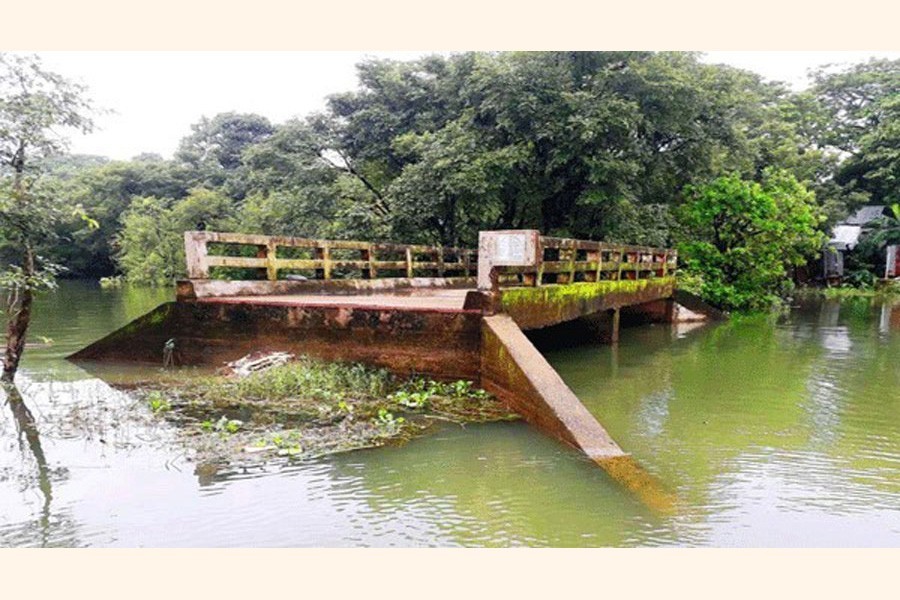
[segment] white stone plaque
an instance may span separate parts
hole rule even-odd
[[[524,264],[527,260],[526,256],[527,234],[509,234],[499,235],[496,240],[496,247],[495,251],[494,264],[503,265],[515,265]]]

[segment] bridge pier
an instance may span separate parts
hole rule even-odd
[[[608,340],[609,344],[618,344],[619,340],[621,309],[616,308],[609,311],[611,321],[610,326]]]

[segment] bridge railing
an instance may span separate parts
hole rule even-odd
[[[480,232],[478,289],[495,291],[501,286],[535,286],[608,280],[633,280],[669,276],[677,271],[677,250],[543,236],[535,230]]]
[[[187,231],[184,235],[188,279],[210,279],[211,269],[218,267],[255,270],[256,278],[275,281],[283,271],[302,271],[308,279],[329,280],[336,277],[370,279],[392,277],[475,277],[477,265],[477,252],[473,250],[430,246],[338,240],[330,240],[201,231]]]

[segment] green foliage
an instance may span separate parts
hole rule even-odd
[[[196,175],[195,185],[202,185],[208,187],[222,187],[226,194],[239,199],[246,193],[246,176],[242,158],[243,152],[251,146],[264,140],[272,134],[274,129],[268,119],[260,115],[229,112],[215,115],[212,119],[205,117],[191,126],[192,132],[188,137],[183,138],[176,153],[176,161],[190,168]]]
[[[160,391],[153,391],[148,394],[146,399],[151,411],[156,414],[171,410],[171,404]]]
[[[147,285],[170,285],[174,279],[184,275],[185,267],[183,232],[197,228],[198,223],[204,223],[212,230],[235,230],[234,202],[219,192],[206,189],[198,188],[191,191],[185,199],[177,200],[151,197],[135,198],[121,219],[122,227],[117,237],[118,262],[129,282]]]
[[[825,238],[820,228],[824,218],[814,201],[814,196],[791,175],[776,171],[766,171],[762,183],[747,181],[735,175],[718,178],[706,185],[689,187],[686,191],[688,197],[679,214],[686,238],[679,246],[679,258],[687,274],[691,275],[700,295],[713,304],[722,308],[743,310],[766,308],[790,290],[789,268],[803,265],[820,250]]]
[[[215,421],[211,420],[205,420],[200,423],[200,430],[207,433],[212,433],[216,432],[225,435],[234,434],[240,431],[244,424],[242,420],[230,419],[224,415]]]
[[[351,396],[386,397],[393,385],[393,378],[388,371],[357,364],[328,363],[306,358],[301,358],[294,362],[255,373],[243,378],[231,380],[211,379],[200,384],[208,395],[231,398],[235,400],[267,400],[274,401],[290,398],[302,398],[310,400],[325,400],[339,402]]]
[[[114,276],[110,277],[103,277],[99,279],[99,284],[102,289],[114,289],[121,288],[124,283],[124,278],[121,276]]]
[[[406,419],[402,417],[395,417],[393,413],[384,408],[380,408],[375,421],[380,425],[388,429],[394,429],[402,425]]]
[[[109,276],[115,273],[116,236],[121,227],[121,217],[131,204],[134,198],[147,197],[181,199],[187,195],[195,176],[189,169],[161,160],[146,157],[126,162],[120,161],[89,165],[76,171],[62,183],[70,202],[81,204],[85,210],[98,224],[98,228],[86,230],[68,223],[57,228],[58,234],[68,243],[55,245],[48,250],[48,255],[67,266],[72,276],[83,277]]]
[[[900,82],[900,60],[873,59],[841,70],[826,66],[814,73],[815,84],[811,90],[818,103],[818,117],[811,126],[810,134],[821,146],[833,148],[846,156],[835,168],[835,182],[847,194],[856,194],[855,201],[847,206],[847,211],[867,201],[877,204],[895,202],[900,196]]]
[[[704,65],[694,55],[681,53],[545,53],[465,54],[448,58],[432,57],[413,62],[373,61],[361,66],[361,91],[332,97],[330,108],[341,120],[335,139],[343,155],[354,158],[352,174],[369,183],[356,199],[360,205],[370,205],[379,220],[389,225],[391,237],[449,244],[474,244],[479,229],[536,227],[546,233],[641,242],[663,242],[669,237],[671,221],[667,207],[678,200],[683,186],[732,169],[753,176],[773,155],[788,161],[803,150],[796,126],[781,115],[788,93],[748,73],[727,67]]]

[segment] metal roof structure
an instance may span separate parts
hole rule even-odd
[[[839,224],[834,227],[832,231],[832,237],[829,241],[829,245],[838,250],[852,250],[857,244],[862,231],[862,227],[857,225],[847,225]]]
[[[856,213],[852,215],[840,223],[840,225],[856,225],[861,226],[881,217],[884,216],[886,206],[882,205],[872,205],[870,206],[864,206],[858,209]]]

